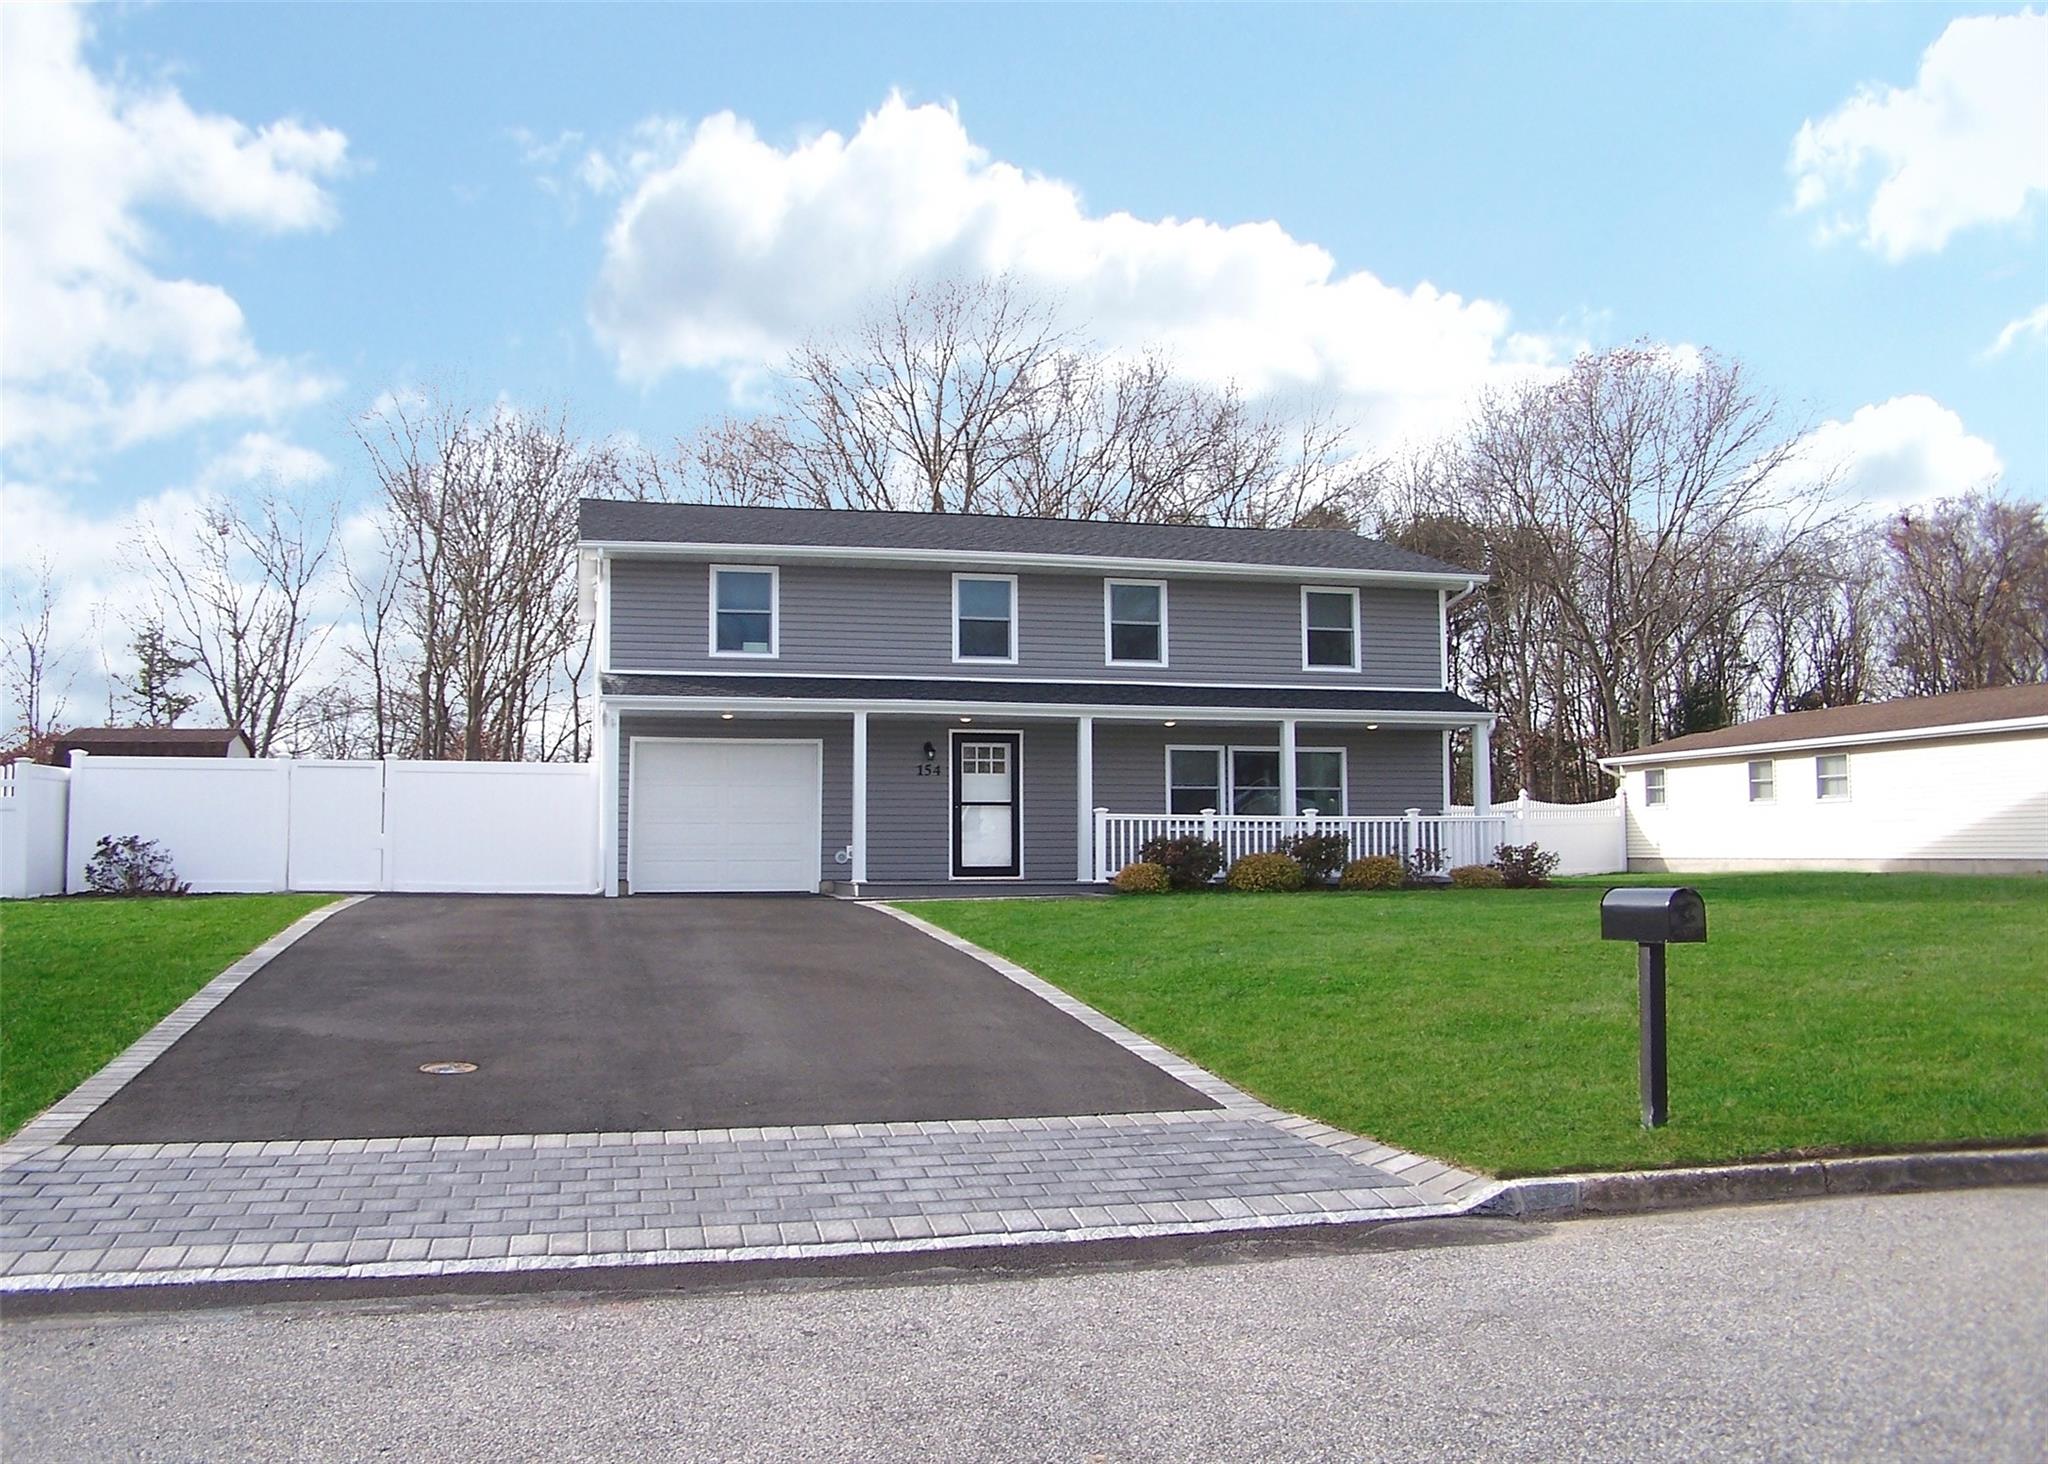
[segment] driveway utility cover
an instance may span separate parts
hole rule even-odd
[[[1215,1108],[1217,1104],[969,958],[880,913],[824,898],[669,897],[626,899],[383,895],[339,913],[280,954],[67,1137],[91,1144],[605,1132],[1147,1112]],[[420,1071],[454,1054],[479,1070],[451,1080]]]

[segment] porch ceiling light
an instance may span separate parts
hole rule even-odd
[[[970,716],[960,716],[959,721],[964,724],[971,723],[974,719]]]
[[[1378,730],[1378,723],[1368,723],[1366,726],[1366,730]]]
[[[720,713],[721,719],[726,720],[730,720],[734,719],[735,713],[728,711]]]
[[[1177,725],[1177,721],[1170,719],[1164,721],[1162,725],[1169,728]]]

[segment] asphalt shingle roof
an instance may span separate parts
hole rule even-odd
[[[1133,560],[1166,560],[1292,568],[1464,575],[1471,572],[1380,541],[1338,530],[1264,529],[943,513],[758,507],[584,499],[579,508],[580,538],[588,543],[717,544],[1044,555]]]
[[[2023,684],[1986,689],[1780,714],[1701,733],[1691,734],[1630,751],[1617,760],[1636,761],[1669,755],[1842,737],[1870,736],[1879,739],[1889,733],[2048,715],[2048,684]]]
[[[1236,707],[1353,713],[1436,712],[1460,715],[1483,714],[1483,707],[1455,693],[1440,691],[1399,691],[1253,686],[1183,686],[1091,681],[1050,682],[889,678],[626,673],[602,677],[605,695],[752,698],[794,698],[888,702],[1026,703],[1115,707]]]

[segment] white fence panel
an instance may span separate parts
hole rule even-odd
[[[593,894],[599,892],[598,825],[599,785],[593,765],[392,762],[386,768],[386,889],[409,891]]]
[[[293,890],[360,892],[381,889],[384,859],[385,771],[382,762],[309,760],[291,762],[288,879]]]
[[[1623,801],[1619,796],[1599,803],[1561,804],[1532,800],[1525,794],[1515,802],[1495,805],[1494,813],[1507,816],[1505,843],[1534,844],[1560,856],[1559,874],[1574,875],[1620,872],[1627,870],[1626,817]]]
[[[69,773],[64,769],[19,762],[0,766],[0,898],[23,898],[64,893],[68,809]]]
[[[178,876],[200,892],[256,892],[286,890],[291,764],[283,760],[81,756],[74,759],[70,789],[67,888],[85,890],[85,868],[100,837],[134,835],[156,841],[171,857]]]

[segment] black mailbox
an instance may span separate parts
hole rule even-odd
[[[1642,944],[1702,943],[1707,940],[1706,913],[1703,899],[1696,890],[1686,887],[1611,888],[1601,902],[1601,938]]]

